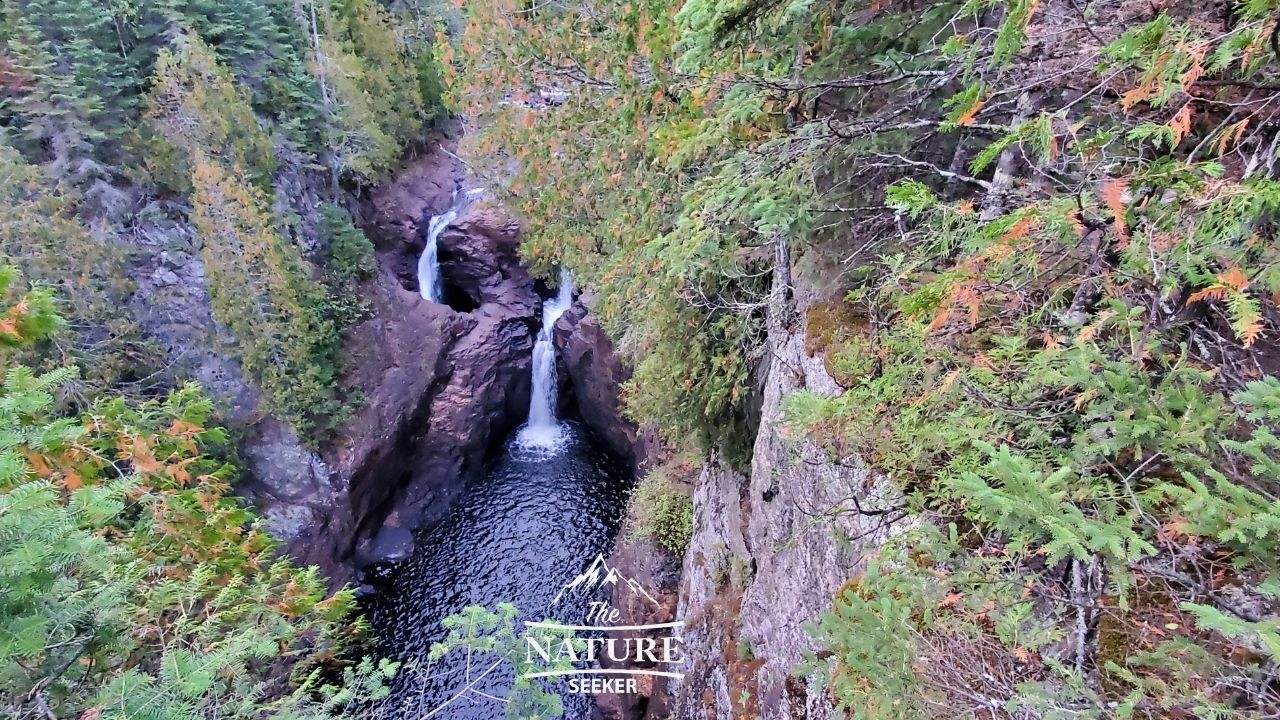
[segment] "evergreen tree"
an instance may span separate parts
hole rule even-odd
[[[210,48],[196,36],[177,37],[178,52],[162,51],[157,62],[152,88],[147,97],[147,120],[164,141],[164,146],[154,153],[152,169],[174,188],[188,188],[194,155],[198,153],[242,170],[261,188],[269,188],[276,163],[271,137],[259,124],[251,106],[249,95],[218,62]]]
[[[299,570],[274,556],[274,544],[256,528],[252,514],[224,495],[235,469],[205,453],[223,442],[222,431],[205,427],[213,406],[191,385],[163,399],[138,405],[105,396],[82,418],[57,413],[55,393],[76,374],[70,366],[38,376],[23,366],[10,365],[0,385],[0,578],[0,709],[13,718],[200,718],[328,718],[380,697],[382,681],[395,667],[365,662],[342,670],[342,686],[323,686],[320,673],[351,629],[344,625],[353,597],[345,590],[326,600],[324,583],[314,570]],[[49,290],[23,291],[12,268],[0,269],[0,345],[10,348],[41,339],[60,326]]]
[[[265,196],[235,169],[226,170],[214,160],[199,153],[193,158],[192,179],[193,222],[200,235],[215,317],[228,326],[241,343],[240,358],[243,367],[265,393],[270,408],[293,425],[300,435],[321,435],[341,419],[336,390],[340,343],[336,327],[326,315],[328,297],[323,287],[310,276],[310,268],[296,248],[278,233]]]

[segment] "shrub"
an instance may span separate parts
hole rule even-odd
[[[631,504],[631,519],[627,530],[629,539],[649,538],[668,551],[678,556],[683,555],[692,537],[693,529],[693,504],[688,490],[672,477],[670,466],[656,468],[643,478],[632,495]]]
[[[346,210],[335,203],[323,203],[320,208],[322,241],[325,249],[323,264],[325,278],[330,290],[329,313],[337,327],[346,328],[367,317],[371,309],[365,293],[360,292],[359,286],[361,282],[370,278],[376,273],[376,262],[373,246],[363,232],[354,226]]]
[[[357,628],[349,622],[355,596],[347,589],[330,596],[318,570],[294,568],[260,527],[254,513],[226,494],[236,470],[213,454],[226,440],[221,430],[207,426],[213,406],[192,384],[159,399],[137,404],[106,394],[83,417],[58,411],[54,396],[77,372],[69,367],[38,375],[22,365],[9,365],[0,384],[0,577],[0,706],[6,717],[80,718],[288,718],[295,720],[330,718],[378,697],[395,665],[368,661],[344,668],[337,659]],[[47,292],[12,293],[12,271],[3,269],[0,278],[6,292],[0,345],[36,341],[58,327]],[[330,686],[325,677],[341,677],[341,686]]]

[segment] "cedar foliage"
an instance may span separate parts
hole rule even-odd
[[[198,718],[327,718],[378,698],[393,665],[364,662],[342,669],[335,657],[360,628],[346,620],[354,601],[348,589],[326,598],[326,585],[315,569],[302,570],[277,557],[275,545],[258,527],[252,512],[225,495],[236,470],[215,457],[224,433],[206,425],[213,408],[193,384],[143,404],[104,394],[82,416],[57,411],[56,395],[78,372],[71,365],[39,375],[22,365],[8,364],[0,390],[0,664],[0,709],[13,718]],[[49,289],[23,290],[12,267],[0,269],[0,341],[7,349],[42,339],[61,325]]]
[[[677,442],[730,443],[748,407],[749,376],[763,355],[762,328],[799,329],[788,290],[796,268],[838,265],[838,274],[807,280],[846,291],[847,315],[861,319],[822,342],[845,392],[834,399],[800,392],[788,404],[791,434],[816,441],[841,462],[864,462],[896,487],[910,519],[840,593],[813,633],[825,651],[800,670],[827,684],[834,704],[856,717],[1272,717],[1280,702],[1276,650],[1280,589],[1272,543],[1280,520],[1275,349],[1280,281],[1276,248],[1275,1],[1235,3],[1225,19],[1192,7],[1026,0],[917,3],[640,1],[538,6],[491,0],[466,5],[471,21],[446,69],[452,100],[485,122],[472,145],[480,158],[506,148],[521,161],[510,199],[530,216],[527,257],[544,268],[563,262],[595,290],[607,328],[636,365],[626,407]]]

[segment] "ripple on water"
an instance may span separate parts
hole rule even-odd
[[[591,597],[568,597],[549,613],[550,601],[563,584],[585,569],[599,553],[608,554],[621,521],[631,480],[627,465],[603,450],[593,438],[575,423],[561,423],[558,444],[552,447],[523,442],[517,434],[489,464],[482,476],[469,484],[444,523],[419,536],[414,555],[399,565],[382,569],[375,584],[379,592],[363,604],[386,655],[403,661],[424,658],[432,645],[446,635],[440,621],[470,605],[494,606],[507,601],[521,609],[521,620],[555,619],[567,623],[582,623]],[[390,717],[418,717],[454,693],[464,672],[464,658],[457,652],[431,668],[430,679],[416,673],[402,673],[393,683],[393,703],[402,709],[389,712]],[[478,699],[454,703],[436,717],[491,720],[503,716],[501,705]],[[591,708],[585,697],[565,695],[565,718],[586,720]],[[488,686],[491,691],[505,687],[501,680]]]

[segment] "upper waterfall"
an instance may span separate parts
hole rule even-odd
[[[484,193],[484,188],[474,188],[463,193],[460,199],[455,189],[450,208],[442,214],[432,217],[428,224],[426,242],[418,263],[418,279],[420,292],[423,298],[434,303],[442,302],[441,279],[438,256],[438,240],[440,235],[479,197]]]
[[[532,387],[528,420],[517,435],[517,442],[522,447],[551,452],[559,447],[564,437],[564,429],[557,416],[558,387],[557,378],[557,358],[553,339],[554,327],[558,319],[572,305],[574,289],[572,273],[562,267],[559,287],[556,297],[544,302],[542,324],[534,346],[532,360]]]

